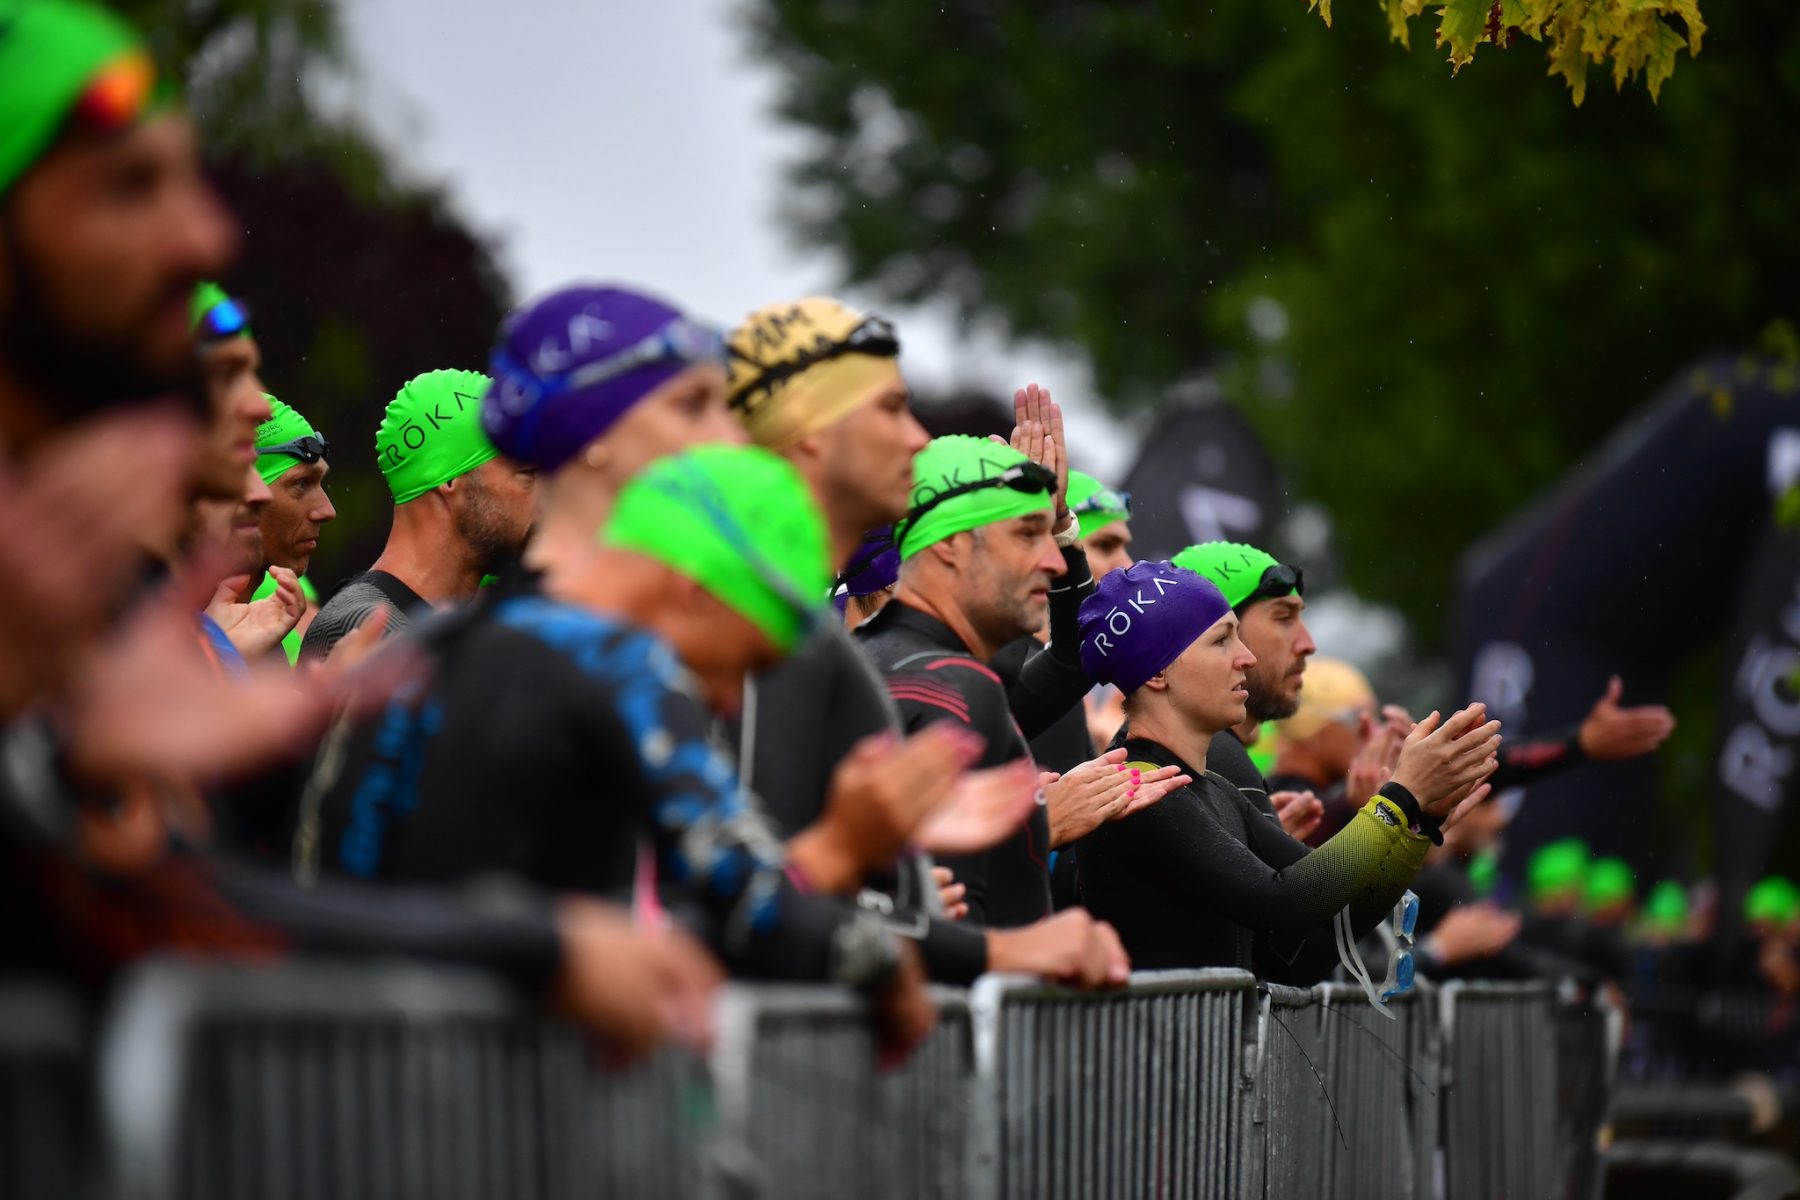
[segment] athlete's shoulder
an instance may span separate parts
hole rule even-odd
[[[913,713],[920,707],[940,711],[978,729],[989,729],[1011,721],[1010,709],[1004,685],[992,670],[977,660],[963,655],[933,653],[901,662],[884,673],[888,691],[904,713]]]
[[[561,653],[589,676],[613,682],[653,680],[673,689],[684,689],[685,673],[669,645],[642,627],[613,616],[541,596],[514,596],[502,600],[494,609],[494,624],[530,637]]]

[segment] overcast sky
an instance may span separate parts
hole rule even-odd
[[[803,133],[778,125],[771,113],[778,81],[754,60],[730,0],[357,0],[342,6],[361,65],[369,113],[417,175],[446,182],[467,220],[498,239],[515,286],[526,297],[579,278],[613,279],[653,288],[698,313],[727,324],[765,303],[839,288],[830,256],[794,246],[781,223],[782,167],[805,145]],[[1116,480],[1130,464],[1130,441],[1098,409],[1084,365],[1041,347],[1006,347],[991,337],[967,338],[945,312],[881,308],[900,326],[908,373],[917,385],[973,384],[1001,392],[1032,379],[1049,386],[1068,409],[1077,464]]]

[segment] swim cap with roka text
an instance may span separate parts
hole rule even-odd
[[[1053,500],[1050,491],[1021,477],[1018,488],[998,483],[1015,467],[1030,472],[1036,465],[1010,446],[971,436],[949,435],[932,440],[913,460],[914,481],[908,514],[896,526],[902,560],[910,559],[921,550],[963,532],[1037,512],[1052,512]],[[939,501],[944,495],[991,479],[996,485],[964,491]]]
[[[488,377],[472,371],[447,369],[424,373],[406,383],[388,405],[376,436],[377,463],[385,476],[396,504],[404,504],[484,464],[499,453],[481,429],[480,404],[489,384]]]
[[[493,381],[482,403],[482,425],[497,448],[513,459],[553,472],[575,457],[587,444],[606,433],[632,406],[684,370],[705,363],[725,364],[724,338],[718,329],[686,317],[678,308],[630,288],[582,284],[552,292],[507,318],[489,360]]]
[[[1141,561],[1128,568],[1109,572],[1079,610],[1081,664],[1095,682],[1112,684],[1128,696],[1177,659],[1189,646],[1232,610],[1217,586],[1191,571],[1164,561]]]

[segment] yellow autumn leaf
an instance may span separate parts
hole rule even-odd
[[[1331,8],[1332,0],[1309,0],[1309,11],[1318,11],[1327,26],[1332,27],[1332,12]]]
[[[1584,100],[1588,59],[1584,49],[1584,35],[1580,14],[1572,9],[1565,8],[1559,12],[1552,25],[1548,55],[1550,63],[1548,74],[1563,76],[1568,84],[1574,105],[1579,107]]]
[[[1472,60],[1476,47],[1485,36],[1488,14],[1491,8],[1490,0],[1444,0],[1441,10],[1438,36],[1440,44],[1447,48],[1453,69],[1458,70]]]
[[[1408,14],[1408,0],[1383,0],[1389,25],[1390,37],[1410,50],[1410,34],[1409,17],[1414,14]]]

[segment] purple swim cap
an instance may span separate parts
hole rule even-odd
[[[1095,682],[1114,684],[1127,696],[1169,665],[1212,625],[1232,611],[1219,587],[1193,571],[1163,561],[1141,561],[1128,568],[1110,571],[1079,610],[1081,666]]]
[[[625,288],[577,285],[551,293],[507,317],[491,355],[489,372],[493,380],[481,407],[483,428],[496,447],[508,457],[552,472],[571,459],[588,443],[606,432],[634,403],[686,368],[702,362],[725,363],[724,340],[718,329],[687,319],[679,310],[655,298]]]

